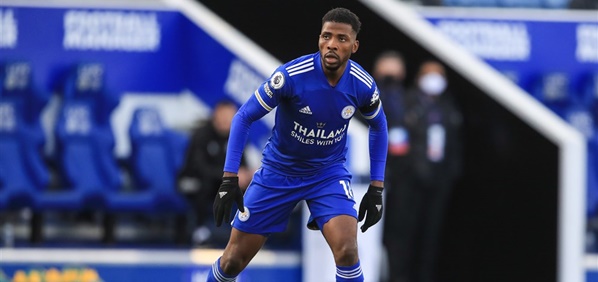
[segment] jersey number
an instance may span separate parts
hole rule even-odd
[[[345,180],[341,180],[338,182],[342,185],[346,195],[347,195],[348,198],[353,199],[354,197],[353,191],[352,190],[350,186],[350,182],[349,182]]]

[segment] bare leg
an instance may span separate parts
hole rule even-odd
[[[245,268],[265,243],[268,238],[262,235],[246,233],[238,230],[236,228],[232,228],[231,235],[228,243],[220,260],[220,266],[226,275],[236,276]]]
[[[336,265],[339,266],[354,266],[359,260],[357,242],[357,219],[351,216],[345,215],[340,215],[329,220],[323,227],[322,233],[331,249],[333,253]]]

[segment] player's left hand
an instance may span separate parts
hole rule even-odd
[[[370,185],[362,200],[360,204],[358,219],[360,223],[365,217],[365,221],[361,228],[362,232],[364,232],[370,227],[377,223],[381,219],[383,210],[382,198],[382,194],[383,188]]]

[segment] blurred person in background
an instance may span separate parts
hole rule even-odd
[[[232,101],[224,100],[217,103],[210,118],[193,130],[190,143],[187,149],[183,167],[179,173],[179,185],[181,192],[185,195],[193,210],[195,218],[195,224],[192,236],[192,242],[197,245],[217,244],[225,244],[228,236],[214,229],[212,206],[221,180],[232,119],[237,111],[237,107]],[[243,190],[247,187],[251,178],[251,173],[245,158],[242,158],[242,163],[239,172],[239,185]]]
[[[388,132],[388,150],[385,176],[386,186],[386,211],[384,219],[383,240],[384,245],[388,254],[395,254],[401,251],[399,243],[396,239],[397,237],[397,225],[400,219],[398,215],[399,191],[404,184],[400,183],[406,179],[405,172],[409,163],[406,158],[409,148],[409,142],[407,129],[405,123],[405,106],[408,104],[404,82],[406,75],[406,70],[404,60],[402,56],[399,52],[393,50],[389,50],[381,53],[376,59],[372,69],[372,74],[377,84],[380,91],[380,98],[385,108],[385,113],[387,118]],[[389,272],[391,281],[397,281],[394,277],[395,273],[394,269],[398,269],[400,263],[395,255],[389,255],[388,260]]]
[[[389,253],[391,282],[429,282],[438,281],[435,275],[441,234],[444,216],[452,188],[461,171],[462,156],[460,130],[462,122],[462,116],[447,90],[448,84],[444,67],[438,61],[427,61],[420,65],[413,87],[408,92],[404,107],[403,119],[408,147],[401,173],[396,173],[397,184],[391,187],[397,195],[392,198],[394,209],[386,214],[390,222],[385,225],[392,227],[385,234]]]

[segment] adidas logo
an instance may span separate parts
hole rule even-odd
[[[376,205],[376,207],[378,211],[379,213],[382,208],[382,205]]]
[[[302,108],[298,111],[301,113],[310,115],[312,114],[311,110],[309,106],[306,106]]]
[[[228,193],[226,192],[219,192],[220,199],[221,198],[222,198]]]

